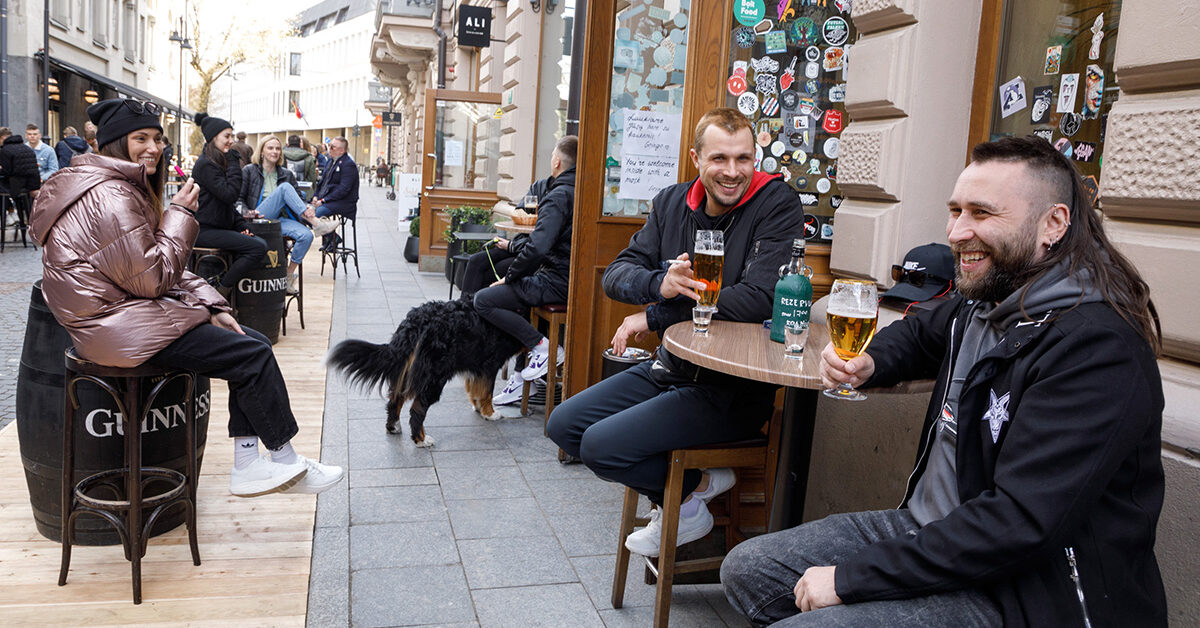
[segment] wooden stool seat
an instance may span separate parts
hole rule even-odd
[[[769,513],[782,429],[781,412],[776,412],[769,423],[765,437],[674,450],[670,452],[668,473],[662,508],[660,553],[657,563],[647,557],[646,564],[657,578],[653,625],[657,628],[666,628],[668,624],[672,586],[675,575],[717,569],[723,561],[723,555],[676,562],[678,530],[684,476],[686,469],[733,468],[761,468],[764,472],[765,505]],[[623,505],[611,600],[613,608],[622,608],[631,553],[625,546],[625,541],[637,525],[647,525],[649,519],[636,516],[638,493],[627,487]],[[741,515],[739,492],[743,485],[740,481],[723,496],[729,500],[729,516],[714,518],[714,526],[724,525],[727,551],[746,538],[740,531]]]
[[[196,526],[197,466],[195,444],[197,438],[192,399],[195,376],[192,372],[167,369],[147,364],[126,368],[100,365],[80,358],[72,347],[65,352],[62,488],[62,556],[58,584],[63,587],[67,580],[76,521],[79,515],[87,513],[108,521],[117,531],[122,541],[126,559],[131,562],[133,598],[135,604],[141,604],[141,559],[145,554],[151,529],[162,514],[172,507],[182,506],[185,510],[190,549],[194,565],[200,565]],[[74,482],[74,414],[78,407],[76,388],[80,381],[91,382],[110,395],[125,418],[124,441],[125,467],[101,471]],[[146,421],[155,400],[165,387],[178,378],[185,381],[186,472],[159,467],[146,467],[141,465],[141,429],[136,429]],[[123,492],[124,499],[102,499],[89,492],[103,487],[118,496]],[[167,484],[169,488],[155,495],[143,496],[145,487],[151,483]],[[158,378],[143,403],[140,386],[146,378]],[[143,508],[151,511],[143,523]]]
[[[531,308],[530,323],[541,331],[541,323],[545,323],[547,329],[546,336],[549,341],[550,364],[546,376],[545,425],[554,408],[558,382],[561,378],[558,372],[558,367],[555,362],[558,352],[564,351],[563,342],[566,337],[567,305],[563,304],[549,304]],[[521,412],[523,416],[529,414],[529,401],[531,390],[531,382],[524,382],[522,391]],[[565,362],[563,367],[565,376]],[[560,450],[560,461],[562,455]]]

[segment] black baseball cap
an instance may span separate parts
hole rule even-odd
[[[892,288],[884,293],[882,297],[893,298],[908,302],[917,302],[929,300],[947,291],[951,286],[954,275],[954,258],[949,246],[942,244],[931,243],[914,248],[907,253],[902,265],[892,265],[892,278],[897,282]]]

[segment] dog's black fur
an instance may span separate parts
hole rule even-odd
[[[404,402],[413,400],[410,410],[410,436],[418,446],[427,447],[434,443],[425,433],[423,425],[428,408],[439,400],[445,384],[457,374],[467,375],[466,389],[473,406],[486,420],[499,419],[491,403],[496,374],[507,360],[522,349],[520,342],[483,319],[468,300],[432,301],[413,308],[399,325],[388,344],[374,344],[360,340],[344,340],[329,353],[328,362],[354,385],[365,387],[391,386],[387,408],[387,431],[400,434],[399,417]]]

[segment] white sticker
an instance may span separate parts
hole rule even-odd
[[[829,192],[831,188],[831,182],[826,178],[820,178],[816,184],[816,188],[819,193],[823,194]]]
[[[822,150],[825,156],[830,159],[837,159],[839,153],[840,143],[838,138],[835,137],[829,138],[824,142]]]
[[[1070,73],[1061,76],[1057,109],[1057,113],[1069,113],[1074,111],[1077,94],[1079,78],[1079,73]]]
[[[1011,80],[1001,85],[999,91],[1001,112],[1002,118],[1006,118],[1022,110],[1027,107],[1026,89],[1025,82],[1021,76],[1017,76]]]
[[[757,95],[751,92],[745,92],[738,97],[737,106],[740,112],[747,116],[753,116],[758,109],[759,103]]]
[[[820,68],[820,64],[816,62],[808,62],[805,67],[805,75],[807,78],[814,79],[819,76]]]
[[[775,141],[770,147],[772,155],[777,157],[783,154],[785,147],[782,141]]]

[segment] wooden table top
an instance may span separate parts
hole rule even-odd
[[[674,355],[700,366],[731,375],[793,388],[822,389],[818,368],[821,351],[828,338],[822,327],[811,326],[803,360],[784,358],[784,345],[770,340],[769,331],[760,324],[713,320],[707,335],[693,334],[692,322],[688,320],[672,325],[664,334],[663,345]]]
[[[511,221],[502,221],[494,223],[494,228],[503,231],[511,233],[531,233],[534,229],[536,225],[519,225]]]

